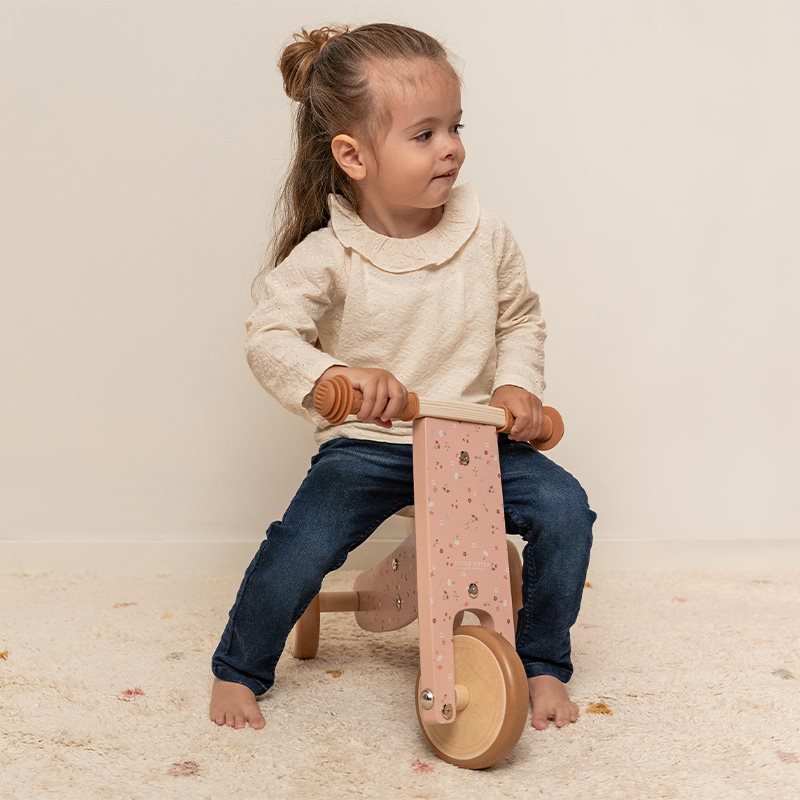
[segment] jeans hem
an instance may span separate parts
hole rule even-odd
[[[548,664],[541,663],[525,664],[523,661],[523,667],[528,678],[548,675],[556,678],[564,684],[568,683],[572,676],[572,670],[561,668]]]
[[[247,678],[242,676],[234,670],[224,665],[219,665],[212,662],[211,670],[213,675],[220,680],[242,684],[251,690],[257,698],[267,692],[270,687],[264,688],[264,684]]]

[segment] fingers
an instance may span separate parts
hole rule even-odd
[[[509,433],[509,438],[516,441],[520,441],[525,439],[527,433],[530,429],[532,416],[530,409],[526,405],[518,404],[513,407],[509,405],[509,409],[514,419],[511,431]]]
[[[503,384],[494,390],[489,404],[505,408],[511,417],[511,427],[508,433],[509,438],[516,441],[527,441],[534,440],[539,436],[544,423],[544,418],[541,401],[537,396],[523,388],[512,384]]]
[[[515,441],[529,441],[534,440],[539,436],[542,425],[542,416],[541,405],[528,400],[524,401],[508,402],[509,410],[514,418],[512,428],[509,434],[509,438]]]
[[[362,390],[363,397],[361,406],[357,414],[358,421],[364,421],[372,419],[379,416],[384,409],[388,400],[388,385],[385,379],[379,378],[375,380],[368,380]]]
[[[391,419],[397,417],[407,402],[408,392],[404,385],[388,372],[381,371],[377,374],[369,377],[361,384],[362,402],[357,414],[358,420],[363,422],[369,420],[383,427],[391,427]]]
[[[380,415],[383,420],[390,420],[399,416],[400,413],[407,403],[408,399],[408,392],[405,386],[393,378],[389,382],[389,395],[390,399],[383,413]]]

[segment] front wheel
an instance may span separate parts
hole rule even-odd
[[[455,671],[455,683],[464,686],[468,693],[468,704],[457,712],[455,721],[448,724],[427,724],[422,720],[420,692],[420,673],[416,683],[416,712],[421,729],[435,753],[444,760],[457,766],[474,769],[486,768],[500,761],[509,754],[518,741],[527,723],[528,711],[528,682],[523,666],[513,646],[495,631],[478,626],[461,626],[455,630],[453,639]]]

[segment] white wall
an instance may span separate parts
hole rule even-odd
[[[267,244],[273,199],[289,155],[290,102],[283,93],[275,59],[293,31],[333,22],[394,21],[426,29],[456,52],[464,77],[466,164],[461,177],[506,218],[522,247],[549,326],[546,402],[562,409],[569,433],[552,456],[581,479],[597,512],[596,542],[650,540],[681,550],[697,539],[800,540],[796,482],[798,335],[794,325],[800,261],[800,110],[798,102],[800,7],[790,2],[505,2],[486,7],[457,2],[387,2],[181,2],[1,2],[0,6],[0,356],[3,366],[0,561],[25,568],[75,552],[72,542],[163,542],[229,545],[245,540],[248,553],[293,496],[315,450],[310,427],[278,406],[249,373],[242,346],[251,281]],[[130,547],[126,559],[149,551]]]

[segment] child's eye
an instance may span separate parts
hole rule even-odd
[[[432,135],[432,131],[424,131],[416,136],[415,139],[421,142],[427,142]],[[455,134],[459,134],[461,129],[465,127],[463,124],[459,123],[453,126]]]

